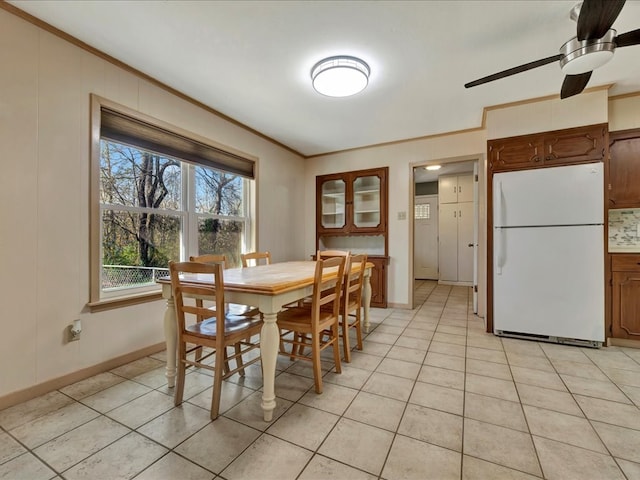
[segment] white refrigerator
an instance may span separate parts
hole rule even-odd
[[[597,163],[500,173],[493,175],[493,316],[494,332],[500,335],[598,347],[604,340],[604,190],[603,163]]]

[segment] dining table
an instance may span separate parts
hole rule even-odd
[[[250,267],[224,269],[224,290],[225,302],[251,305],[259,309],[263,323],[261,330],[260,347],[263,381],[262,409],[265,422],[271,422],[276,405],[275,394],[275,377],[276,363],[280,342],[280,333],[277,324],[277,314],[286,305],[312,295],[316,261],[288,261]],[[166,344],[166,376],[169,387],[175,387],[177,347],[177,327],[174,298],[169,277],[163,277],[157,280],[162,288],[162,296],[166,301],[166,309],[164,315],[164,332]],[[363,302],[363,328],[366,333],[369,329],[369,313],[371,297],[371,287],[370,280],[373,264],[368,261],[365,267],[362,298]],[[212,284],[212,275],[182,275],[183,281],[193,284]],[[360,268],[357,264],[352,268]]]

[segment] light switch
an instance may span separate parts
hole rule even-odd
[[[398,212],[397,218],[399,219],[397,220],[406,220],[406,211],[401,211],[403,212]]]

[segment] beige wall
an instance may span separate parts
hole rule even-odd
[[[3,169],[0,178],[0,257],[2,268],[0,287],[2,305],[0,347],[0,397],[163,341],[162,319],[164,304],[160,301],[91,314],[85,307],[89,297],[89,95],[93,93],[259,158],[258,168],[259,248],[271,250],[275,260],[299,259],[306,253],[303,237],[296,235],[303,220],[305,195],[300,179],[304,174],[304,163],[301,157],[185,101],[154,85],[20,19],[0,9],[0,160]],[[64,329],[77,317],[83,321],[82,339],[77,342],[65,343]]]
[[[306,199],[305,204],[306,214],[305,245],[309,254],[315,247],[315,176],[330,173],[383,166],[389,166],[389,254],[391,258],[388,274],[388,300],[391,305],[408,306],[411,280],[412,249],[409,248],[412,229],[408,220],[398,220],[398,212],[407,212],[407,219],[413,218],[410,213],[412,204],[410,183],[412,176],[412,167],[431,160],[454,161],[460,157],[469,158],[480,157],[480,219],[485,218],[486,200],[486,141],[490,138],[500,138],[585,125],[610,122],[614,125],[629,128],[640,125],[640,97],[628,97],[608,102],[607,88],[592,90],[566,100],[552,98],[488,108],[484,128],[472,131],[338,153],[308,159],[305,172]],[[484,315],[486,302],[486,223],[479,226],[479,314]]]

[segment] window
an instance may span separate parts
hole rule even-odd
[[[415,213],[414,217],[416,220],[419,219],[429,219],[430,217],[430,204],[426,203],[424,204],[416,204],[415,207]]]
[[[252,245],[251,197],[254,162],[185,136],[136,117],[108,108],[96,97],[99,111],[100,127],[94,150],[94,185],[97,220],[92,219],[92,274],[91,305],[158,291],[157,278],[168,275],[168,261],[185,260],[191,255],[214,253],[227,255],[227,267],[240,265],[240,254]]]

